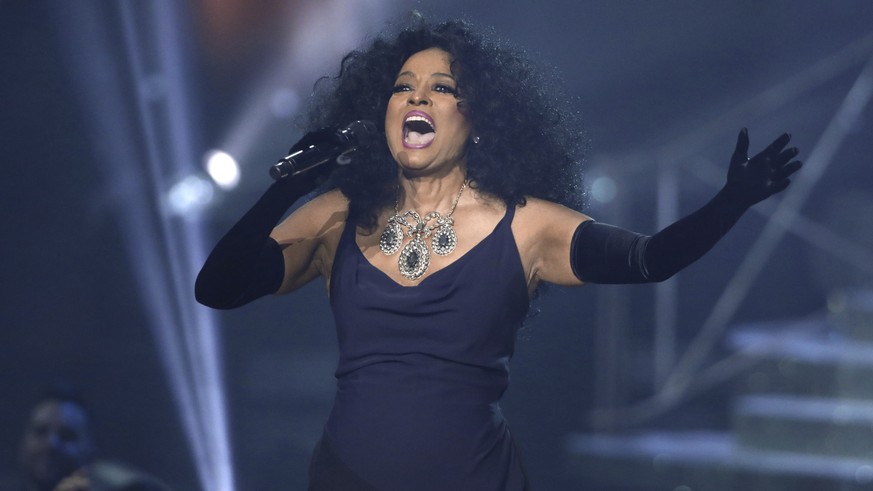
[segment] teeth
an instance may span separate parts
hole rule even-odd
[[[433,123],[428,119],[422,116],[418,115],[412,115],[408,117],[407,117],[405,121],[405,123],[409,123],[414,121],[423,122],[425,123],[433,129]]]

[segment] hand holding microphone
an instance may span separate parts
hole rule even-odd
[[[311,132],[306,135],[289,150],[289,154],[277,162],[270,170],[270,176],[277,180],[281,179],[287,176],[293,176],[318,166],[335,161],[341,164],[349,162],[341,162],[347,153],[368,147],[375,139],[378,134],[375,124],[371,121],[355,121],[343,128],[325,128]]]

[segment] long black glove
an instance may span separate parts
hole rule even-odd
[[[218,309],[229,309],[241,306],[262,296],[274,293],[280,288],[284,277],[284,259],[280,245],[268,235],[295,201],[313,190],[335,167],[336,163],[326,163],[298,175],[286,177],[274,182],[254,205],[225,235],[210,253],[195,282],[195,298],[201,304]],[[332,137],[334,130],[325,129],[308,133],[289,150],[289,154]]]
[[[731,161],[726,184],[709,203],[693,213],[652,236],[641,235],[609,225],[588,221],[582,223],[575,232],[571,245],[571,264],[575,275],[584,282],[601,283],[638,283],[663,281],[698,259],[711,249],[749,207],[786,188],[790,182],[789,177],[803,165],[800,161],[791,160],[799,153],[796,148],[783,149],[791,139],[789,134],[783,134],[761,152],[749,160],[748,155],[749,140],[747,130],[743,129],[740,133]]]

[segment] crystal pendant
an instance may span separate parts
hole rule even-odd
[[[453,227],[448,223],[444,223],[435,231],[431,239],[432,248],[434,253],[443,256],[450,254],[454,250],[457,243],[457,238]]]
[[[424,241],[419,237],[415,237],[402,249],[398,261],[400,273],[406,278],[412,280],[418,279],[426,270],[429,264],[429,251]]]
[[[380,241],[379,246],[382,252],[386,255],[391,255],[398,251],[402,242],[403,232],[401,226],[393,219],[391,219],[380,237]]]

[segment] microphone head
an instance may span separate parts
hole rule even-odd
[[[278,180],[286,176],[288,173],[282,165],[283,161],[276,164],[269,169],[269,176],[275,180]]]

